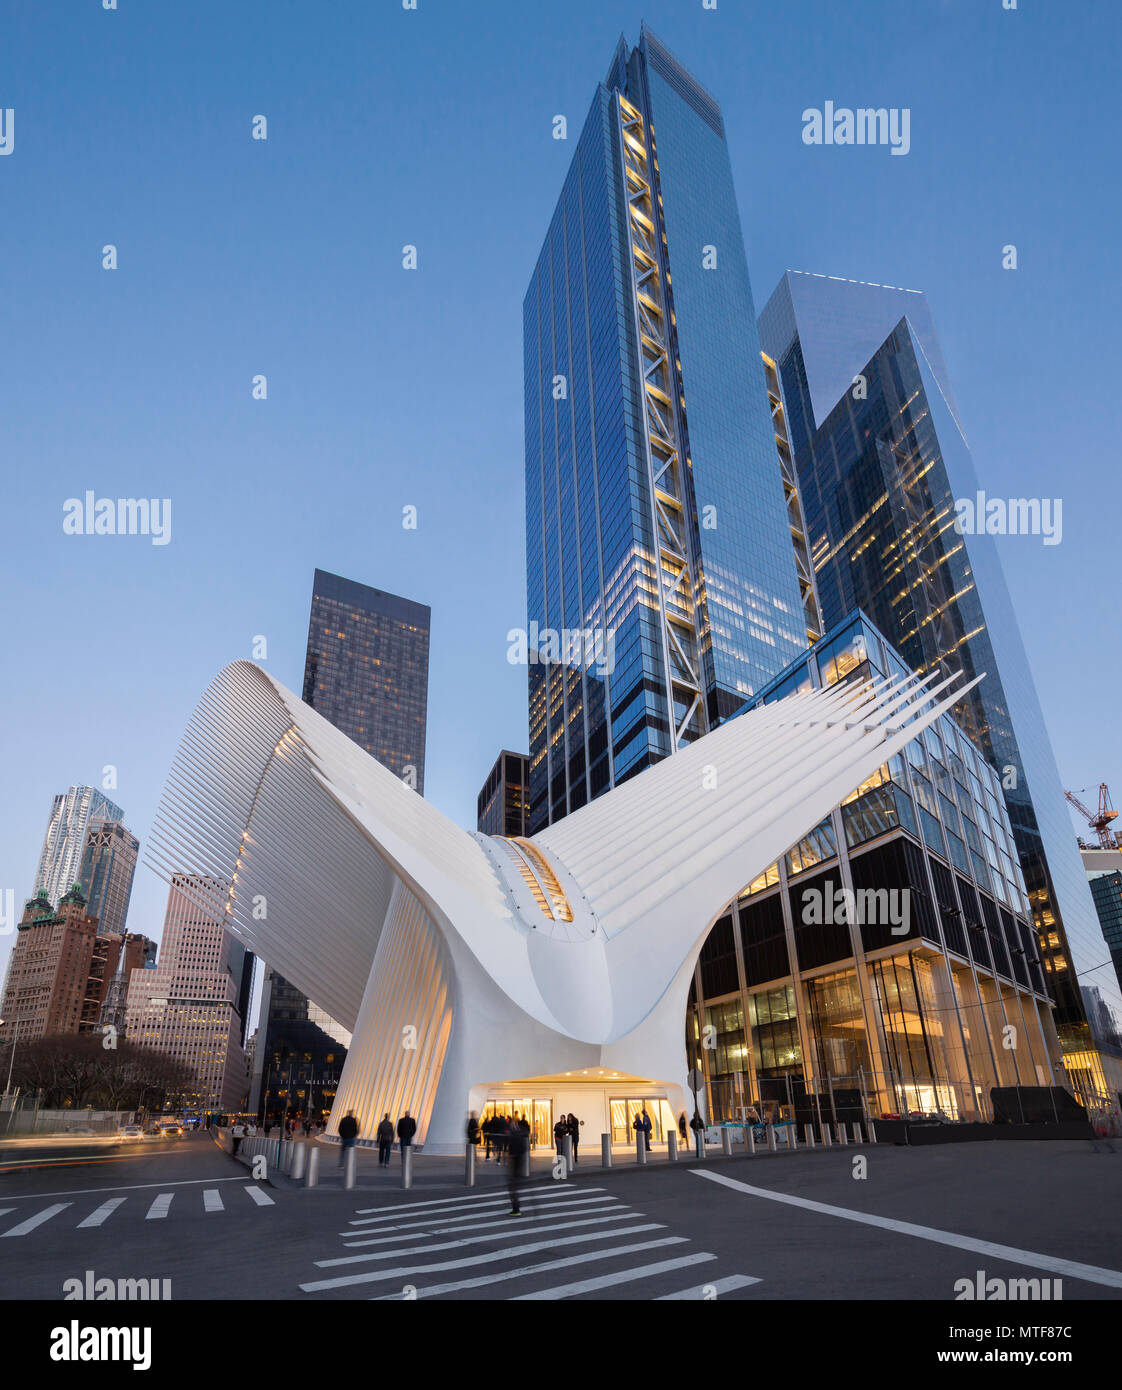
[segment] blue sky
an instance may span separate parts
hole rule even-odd
[[[4,520],[0,596],[5,671],[0,886],[29,895],[52,794],[117,767],[116,799],[143,842],[189,711],[215,672],[266,636],[269,671],[299,691],[313,570],[317,565],[433,606],[427,795],[460,824],[474,826],[476,793],[500,746],[526,746],[525,671],[506,664],[506,631],[524,621],[520,303],[573,148],[552,138],[552,116],[565,113],[575,138],[621,30],[634,42],[643,17],[722,103],[758,306],[789,266],[926,290],[983,486],[993,495],[1063,497],[1063,544],[998,540],[1066,785],[1122,784],[1114,711],[1120,671],[1114,567],[1119,511],[1116,403],[1120,376],[1116,71],[1122,20],[1110,3],[979,0],[787,0],[782,6],[694,0],[420,1],[415,13],[388,1],[157,4],[65,0],[43,7],[7,2],[0,62],[0,107],[16,109],[15,152],[0,160],[0,301],[6,350],[0,380],[0,478]],[[825,102],[911,108],[911,153],[804,146],[800,113]],[[172,540],[62,534],[63,502],[90,489],[99,497],[172,498]],[[158,936],[167,889],[142,868],[128,925]],[[403,244],[418,246],[419,270],[401,269]],[[118,246],[119,269],[100,268],[104,244]],[[256,114],[268,116],[268,141],[249,138]],[[1018,246],[1018,270],[1001,269],[1004,244]],[[268,375],[268,401],[251,398],[256,373]],[[401,529],[405,505],[419,507],[417,530]]]

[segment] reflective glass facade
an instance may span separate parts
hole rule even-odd
[[[530,830],[535,832],[728,718],[808,643],[723,123],[718,105],[646,30],[636,49],[621,45],[593,101],[524,302],[524,346],[530,737]],[[545,651],[540,634],[567,630],[610,633],[606,661],[565,661]]]
[[[1097,973],[1093,1029],[1083,976],[1101,964],[1101,938],[1068,820],[1061,783],[992,536],[962,535],[955,528],[955,499],[976,497],[978,485],[924,296],[918,292],[788,272],[759,318],[764,348],[779,366],[823,620],[829,626],[861,606],[915,671],[986,675],[956,710],[960,725],[1000,779],[997,793],[1009,815],[1055,1002],[1056,1024],[1072,1071],[1093,1073],[1099,1086],[1122,1087],[1122,993]],[[922,783],[917,804],[920,826],[933,849],[939,836],[929,818],[942,791]],[[960,835],[948,842],[957,864],[989,853]]]
[[[315,573],[302,699],[378,761],[423,794],[426,726],[430,613],[429,607],[317,569]]]
[[[707,1075],[711,1114],[734,1118],[748,1104],[806,1120],[917,1113],[959,1119],[990,1118],[992,1086],[1071,1083],[1080,1092],[1098,1089],[1090,1074],[1065,1077],[1047,986],[1047,966],[1032,928],[1032,912],[997,774],[955,722],[946,716],[856,788],[833,812],[744,890],[711,930],[697,964],[692,1000],[711,1029],[709,1046],[700,1046],[696,1015],[686,1034],[689,1056]],[[802,688],[865,682],[906,672],[907,666],[868,619],[857,611],[829,630],[815,648],[765,687],[756,702],[769,703]],[[853,893],[854,920],[828,906]]]
[[[520,837],[527,835],[528,805],[528,780],[529,756],[502,750],[477,798],[477,829],[480,833],[510,837]]]

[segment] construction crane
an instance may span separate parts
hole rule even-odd
[[[1107,784],[1102,782],[1099,786],[1098,810],[1097,814],[1093,813],[1070,791],[1065,791],[1065,797],[1081,814],[1096,833],[1100,847],[1106,849],[1121,849],[1122,844],[1109,827],[1120,813],[1112,808]]]

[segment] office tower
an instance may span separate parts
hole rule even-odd
[[[314,578],[302,699],[419,794],[424,790],[430,614],[428,606],[316,569]],[[328,1108],[350,1041],[349,1032],[275,971],[268,971],[261,1007],[263,1046],[256,1051],[251,1103],[256,1112]]]
[[[101,932],[124,933],[139,849],[139,840],[119,821],[91,820],[77,880],[87,897],[89,914],[97,918]]]
[[[107,986],[117,965],[121,937],[99,934],[97,920],[88,914],[87,905],[77,883],[60,899],[57,912],[43,890],[27,902],[18,926],[0,1012],[3,1021],[0,1037],[6,1041],[27,1042],[49,1035],[92,1031],[98,1026]]]
[[[829,627],[860,606],[915,671],[937,675],[956,670],[986,677],[958,706],[957,719],[998,776],[1036,923],[1067,1067],[1083,1088],[1103,1094],[1122,1087],[1122,994],[1102,970],[1102,939],[1073,838],[1058,772],[992,536],[956,526],[956,501],[976,502],[979,485],[925,297],[919,292],[815,275],[787,273],[760,316],[761,343],[779,369],[823,619]],[[970,838],[970,861],[1008,878],[1005,851],[990,838]],[[1100,992],[1090,1010],[1083,992],[1092,983]],[[1040,535],[1006,544],[1041,545]]]
[[[477,829],[481,833],[511,837],[524,836],[528,833],[527,822],[529,756],[502,750],[477,797]]]
[[[1116,977],[1122,986],[1122,852],[1117,848],[1085,846],[1081,844],[1080,850],[1082,862],[1089,882],[1093,900],[1104,940],[1108,949]],[[1096,978],[1092,974],[1088,983]]]
[[[250,1110],[281,1120],[289,1109],[322,1120],[330,1110],[351,1041],[351,1033],[274,970],[266,972],[260,1015],[265,1022],[266,1049],[254,1049]]]
[[[530,829],[535,832],[722,723],[807,646],[807,632],[722,116],[718,104],[645,28],[635,49],[620,43],[585,122],[523,305],[530,736]]]
[[[992,1087],[1064,1084],[1064,1069],[1031,913],[997,773],[949,715],[885,763],[803,838],[742,890],[710,931],[697,965],[686,1034],[690,1059],[705,1075],[711,1115],[739,1119],[744,1105],[791,1110],[799,1123],[909,1113],[989,1121]],[[884,680],[909,669],[863,613],[849,615],[759,694],[766,705],[799,690]],[[980,837],[996,844],[994,862],[969,850]],[[854,893],[854,915],[841,906],[846,892]],[[713,1046],[700,1045],[706,1026]]]
[[[188,1108],[240,1111],[245,1104],[248,1089],[243,1048],[244,1020],[238,1005],[248,997],[245,976],[254,959],[224,926],[228,883],[197,875],[178,875],[172,878],[161,941],[159,962],[154,969],[134,969],[129,976],[126,1011],[127,1040],[167,1053],[190,1068],[192,1079],[179,1101]]]
[[[67,792],[55,795],[38,867],[35,888],[44,890],[50,903],[56,903],[79,878],[91,822],[100,821],[122,822],[124,812],[95,788],[87,786],[71,786]]]
[[[302,698],[386,767],[423,795],[427,704],[430,611],[429,607],[317,569],[315,573]]]

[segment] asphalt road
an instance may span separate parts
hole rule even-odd
[[[362,1186],[354,1191],[258,1181],[203,1133],[121,1148],[86,1144],[0,1150],[0,1297],[58,1301],[69,1278],[169,1279],[172,1300],[505,1299],[949,1300],[959,1279],[1059,1278],[1064,1300],[1122,1298],[1122,1154],[1095,1154],[1086,1142],[994,1143],[906,1149],[889,1146],[785,1155],[581,1169],[565,1183],[540,1172],[525,1186],[522,1217],[511,1217],[500,1173],[483,1170],[477,1188],[465,1190],[455,1164],[417,1157],[417,1186],[403,1193],[396,1171],[380,1174],[364,1165]],[[325,1177],[335,1155],[323,1153]]]

